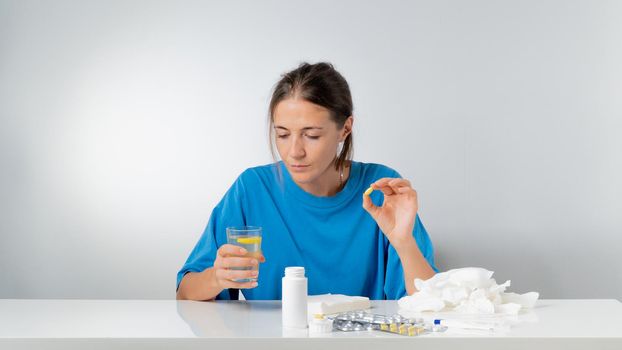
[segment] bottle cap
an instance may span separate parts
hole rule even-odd
[[[288,277],[305,277],[305,268],[303,267],[286,267],[285,270],[285,276]]]
[[[329,333],[333,331],[333,320],[323,318],[323,315],[319,314],[315,314],[313,319],[311,323],[310,321],[309,328],[309,333]],[[322,316],[322,320],[314,317],[318,315]]]

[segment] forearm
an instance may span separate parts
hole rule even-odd
[[[201,272],[190,272],[185,274],[179,286],[176,298],[179,300],[213,300],[223,289],[218,284],[214,274],[215,270],[212,268],[208,268]]]
[[[398,254],[403,268],[405,287],[408,295],[413,294],[416,290],[414,284],[414,279],[418,278],[423,280],[427,280],[435,275],[435,273],[421,252],[414,238],[412,238],[393,246]]]

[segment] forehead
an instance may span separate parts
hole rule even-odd
[[[289,98],[278,103],[275,109],[273,117],[274,119],[274,124],[276,127],[281,126],[290,129],[295,129],[313,126],[323,127],[335,122],[330,119],[330,111],[323,107],[302,99],[297,99]]]

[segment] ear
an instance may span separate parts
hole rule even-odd
[[[353,122],[353,116],[349,116],[344,123],[344,124],[341,130],[340,141],[341,142],[345,141],[346,137],[352,132]]]

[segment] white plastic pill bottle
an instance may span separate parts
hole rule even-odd
[[[308,324],[307,313],[307,291],[308,285],[304,267],[285,267],[285,274],[282,280],[282,323],[284,328],[307,328]]]

